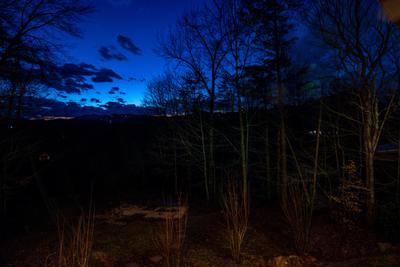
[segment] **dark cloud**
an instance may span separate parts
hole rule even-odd
[[[69,93],[74,94],[79,94],[83,90],[91,89],[94,87],[86,82],[86,76],[94,75],[94,71],[91,66],[87,65],[65,64],[61,66],[57,66],[52,64],[47,64],[43,79],[45,84],[49,87],[61,92]]]
[[[91,81],[97,83],[108,82],[112,82],[116,79],[121,80],[123,78],[113,70],[105,68],[99,69],[94,66],[90,64],[85,63],[75,64],[69,63],[61,66],[57,66],[49,64],[44,75],[45,76],[43,79],[45,83],[48,87],[52,88],[58,91],[73,94],[80,94],[82,91],[94,89],[94,85],[88,82],[88,79],[91,79]]]
[[[107,93],[113,95],[117,93],[120,89],[118,87],[114,87]]]
[[[65,86],[69,87],[73,87],[81,90],[85,90],[94,89],[94,86],[91,84],[84,82],[77,82],[76,80],[70,79],[66,79],[65,82]]]
[[[146,79],[145,78],[141,78],[131,77],[127,79],[129,80],[127,81],[145,82],[146,82]]]
[[[58,94],[58,97],[65,99],[69,98],[68,97],[62,94]]]
[[[108,77],[110,76],[104,75],[97,75],[97,76],[92,78],[92,81],[96,83],[102,83],[111,82],[113,81],[112,78]]]
[[[94,78],[93,76],[91,80],[96,83],[102,83],[109,82],[113,82],[114,79],[118,79],[119,80],[123,79],[120,75],[113,71],[113,70],[105,68],[101,68],[96,74]]]
[[[68,108],[76,109],[81,107],[79,104],[73,101],[69,101],[67,104]]]
[[[126,95],[126,93],[121,91],[118,93],[121,95]]]
[[[58,91],[61,91],[70,94],[80,94],[82,90],[82,89],[77,87],[71,86],[72,82],[70,80],[69,82],[65,81],[56,81],[58,82],[47,83],[48,86]],[[68,82],[71,85],[67,85]]]
[[[132,40],[128,37],[122,35],[118,35],[117,38],[117,40],[121,47],[126,50],[135,55],[141,55],[142,53],[140,48],[134,44]]]
[[[107,60],[111,60],[124,61],[128,60],[126,56],[123,54],[117,51],[114,46],[108,47],[103,46],[99,49],[99,53],[102,59]]]
[[[80,101],[80,102],[84,102],[82,103],[87,102],[87,99],[86,98],[82,98]]]
[[[92,75],[96,72],[96,68],[92,65],[84,63],[82,63],[78,65],[70,63],[69,64],[65,64],[62,66],[58,68],[59,74],[64,78],[68,78],[72,77],[79,78],[83,78],[84,76],[88,76]]]
[[[83,62],[83,64],[82,62],[79,66],[86,69],[90,69],[96,71],[97,69],[94,65],[86,63]]]
[[[80,94],[81,92],[82,91],[92,89],[95,87],[93,85],[85,82],[82,82],[76,79],[72,78],[67,78],[69,79],[61,80],[56,80],[48,83],[48,86],[57,90],[58,91],[60,91],[71,94]]]
[[[92,98],[91,97],[90,102],[97,104],[98,104],[102,102],[98,99],[96,98]]]
[[[127,102],[122,98],[117,98],[118,103],[123,104]]]

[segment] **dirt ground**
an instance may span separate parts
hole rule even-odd
[[[244,245],[242,263],[237,264],[231,260],[230,253],[224,229],[224,220],[221,212],[189,211],[189,216],[185,247],[185,265],[194,267],[247,266],[330,266],[334,267],[345,266],[400,266],[400,247],[387,243],[376,235],[364,229],[356,228],[352,230],[346,230],[331,222],[326,215],[316,215],[313,224],[311,249],[308,256],[297,257],[292,245],[290,231],[277,208],[254,208],[246,240]],[[162,266],[163,261],[160,252],[156,248],[154,240],[154,230],[160,224],[160,220],[149,218],[136,214],[114,221],[106,220],[104,216],[98,216],[95,226],[93,258],[95,267],[110,267],[114,266],[129,267],[147,266],[151,267]],[[45,266],[46,259],[50,259],[54,256],[57,245],[57,233],[53,231],[30,232],[12,240],[2,242],[0,256],[5,266],[14,267]]]

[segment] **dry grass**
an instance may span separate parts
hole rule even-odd
[[[184,262],[184,245],[186,237],[186,233],[188,214],[188,208],[187,204],[179,204],[180,208],[176,209],[176,212],[165,213],[161,225],[157,228],[154,234],[155,245],[163,257],[163,262],[165,267],[178,267],[183,266]]]
[[[305,179],[306,175],[303,173],[305,169],[301,167],[292,146],[290,142],[288,142],[291,151],[298,171],[298,179],[289,179],[290,182],[283,186],[287,186],[286,192],[283,196],[282,209],[291,228],[293,235],[294,243],[297,253],[304,254],[309,250],[311,235],[311,228],[317,190],[318,171],[320,147],[320,138],[322,118],[322,109],[320,109],[317,127],[315,150],[312,172],[312,180]]]
[[[237,262],[241,262],[241,255],[242,245],[248,228],[249,212],[249,203],[247,195],[241,190],[233,183],[229,183],[227,192],[224,199],[224,213],[226,221],[227,233],[228,240],[230,247],[232,258]]]
[[[286,200],[282,207],[283,212],[291,229],[293,236],[294,245],[298,253],[303,254],[307,252],[309,248],[310,242],[310,238],[311,228],[313,213],[313,204],[314,199],[310,197],[308,192],[309,190],[305,182],[301,181],[293,181],[288,184],[288,195],[286,196]]]
[[[59,220],[58,227],[59,244],[58,248],[57,257],[53,266],[62,267],[91,267],[90,263],[92,254],[93,239],[94,233],[94,223],[95,213],[91,208],[88,213],[82,213],[75,223],[66,224],[65,220]]]

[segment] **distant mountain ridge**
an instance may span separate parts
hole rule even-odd
[[[117,102],[108,102],[105,104],[98,106],[83,106],[75,102],[63,102],[52,99],[33,97],[27,97],[24,102],[23,113],[23,117],[31,119],[52,118],[50,117],[71,118],[71,117],[78,118],[90,118],[94,119],[107,116],[118,115],[155,115],[155,111],[151,108],[139,106],[132,104],[125,104]]]

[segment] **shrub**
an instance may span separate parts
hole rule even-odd
[[[93,239],[94,233],[94,225],[95,213],[91,208],[87,214],[83,212],[79,217],[76,222],[69,225],[66,224],[65,220],[61,221],[59,218],[58,228],[59,244],[55,266],[62,267],[89,267],[91,266],[90,262],[92,254]]]
[[[230,247],[231,253],[233,258],[236,262],[240,262],[241,258],[241,254],[242,246],[248,228],[249,212],[249,202],[247,194],[237,186],[233,183],[229,183],[228,188],[226,195],[224,199],[224,213],[226,221],[227,232],[227,236]]]
[[[175,212],[166,212],[164,217],[163,222],[159,228],[155,232],[155,244],[157,248],[160,252],[163,257],[164,266],[169,267],[179,267],[183,265],[184,259],[184,245],[186,236],[186,232],[188,215],[188,208],[187,204],[181,204],[179,201],[179,209],[176,209]]]
[[[310,242],[311,225],[312,221],[314,204],[314,199],[309,193],[309,189],[304,181],[293,181],[287,185],[288,187],[286,199],[282,207],[283,212],[290,227],[292,232],[293,236],[294,245],[298,253],[303,254],[307,252],[309,248]]]
[[[350,161],[345,167],[344,165],[344,171],[346,175],[346,179],[342,181],[338,189],[337,194],[328,196],[333,207],[333,215],[335,220],[339,223],[345,226],[350,229],[354,228],[358,219],[362,213],[365,205],[365,196],[366,188],[357,173],[357,167],[354,161]]]

